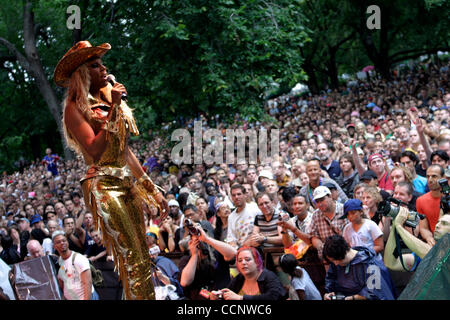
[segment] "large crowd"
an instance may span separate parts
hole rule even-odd
[[[183,128],[194,129],[194,121],[202,120],[203,129],[254,129],[279,130],[279,153],[251,162],[246,148],[246,161],[208,165],[172,162],[168,130],[177,124],[162,124],[162,133],[149,132],[150,140],[132,139],[130,146],[154,182],[163,188],[170,207],[169,216],[161,222],[157,207],[143,206],[142,211],[145,217],[149,252],[161,272],[162,283],[172,284],[178,297],[191,300],[204,299],[396,299],[407,284],[400,284],[394,272],[414,271],[424,257],[450,229],[446,209],[441,209],[442,179],[450,180],[450,131],[448,127],[450,103],[449,61],[417,63],[394,72],[391,81],[384,80],[375,75],[367,79],[351,81],[337,89],[323,91],[319,94],[286,95],[269,101],[264,108],[269,120],[251,122],[237,114],[232,124],[207,115],[183,121]],[[110,261],[114,258],[103,245],[101,232],[95,228],[95,218],[85,205],[79,181],[87,170],[81,159],[65,160],[47,148],[46,156],[11,174],[3,173],[0,186],[0,257],[8,266],[44,255],[57,255],[51,236],[58,231],[63,231],[72,250],[84,255],[91,261]],[[367,285],[367,265],[375,266],[381,270],[382,289]],[[391,205],[402,208],[396,216],[381,214],[380,203],[392,198]],[[396,255],[396,234],[403,238],[403,251]],[[408,211],[416,211],[425,216],[416,220],[408,216]],[[212,141],[203,139],[204,148]]]

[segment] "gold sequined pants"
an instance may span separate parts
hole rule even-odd
[[[145,239],[145,227],[141,200],[136,189],[133,185],[131,177],[126,177],[122,179],[110,176],[98,176],[83,181],[82,186],[85,202],[89,206],[94,217],[95,226],[100,225],[103,236],[103,245],[113,253],[115,263],[120,275],[124,290],[125,300],[155,300],[154,286],[151,277],[151,262]]]

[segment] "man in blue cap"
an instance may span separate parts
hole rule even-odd
[[[36,214],[31,217],[31,219],[30,224],[33,230],[34,229],[44,229],[44,223],[42,217],[38,214]]]

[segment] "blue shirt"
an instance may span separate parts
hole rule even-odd
[[[326,170],[329,175],[331,179],[335,180],[341,173],[341,168],[340,170],[339,162],[335,160],[332,160],[332,161],[329,168],[328,169],[322,165],[321,164],[321,169]]]
[[[415,190],[420,193],[423,194],[427,193],[426,188],[427,190],[427,179],[421,176],[417,175],[416,179],[413,180],[413,185]]]
[[[346,266],[335,265],[331,263],[325,279],[325,291],[339,293],[348,296],[357,294],[365,297],[370,300],[396,300],[395,288],[391,278],[389,272],[382,261],[376,258],[376,254],[374,250],[366,247],[352,247],[358,252],[350,263]]]

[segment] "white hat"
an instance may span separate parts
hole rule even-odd
[[[259,178],[264,177],[269,179],[272,180],[274,179],[273,175],[270,171],[266,170],[261,170],[260,174],[259,172],[258,181],[259,179]]]
[[[169,207],[171,206],[175,206],[180,207],[180,206],[177,200],[172,199],[168,201],[168,205]]]
[[[331,195],[331,192],[328,187],[324,186],[318,186],[314,191],[313,196],[314,200],[316,200],[325,197],[327,195]]]

